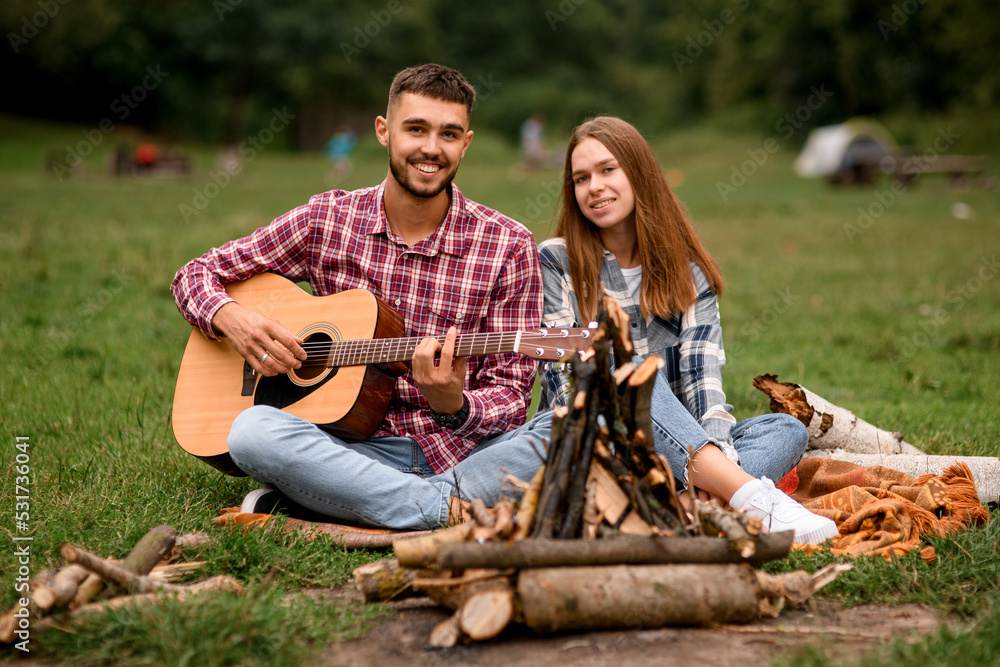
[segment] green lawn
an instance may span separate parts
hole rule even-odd
[[[168,522],[180,532],[206,529],[222,507],[236,504],[253,483],[223,476],[179,449],[168,424],[174,379],[190,328],[177,312],[168,289],[175,271],[190,258],[261,225],[330,186],[331,165],[323,156],[264,149],[223,189],[209,187],[216,157],[211,150],[190,146],[196,173],[182,180],[112,179],[104,169],[103,152],[117,136],[106,137],[74,176],[59,180],[41,171],[44,154],[84,141],[83,129],[0,117],[0,304],[0,427],[6,452],[0,510],[12,517],[19,436],[29,443],[31,572],[59,563],[58,545],[69,540],[104,555],[120,557],[152,526]],[[663,167],[683,171],[684,182],[676,188],[729,283],[721,304],[728,354],[725,384],[738,418],[767,412],[767,399],[750,385],[753,377],[766,371],[802,385],[933,454],[996,455],[1000,438],[1000,265],[1000,199],[993,190],[951,191],[940,176],[926,176],[900,194],[892,193],[888,184],[834,191],[818,181],[797,179],[790,168],[797,149],[784,143],[742,186],[722,197],[719,187],[766,139],[693,130],[653,141]],[[212,664],[273,664],[278,654],[293,662],[302,651],[357,631],[376,609],[359,609],[335,602],[302,603],[307,612],[271,612],[284,594],[298,601],[303,587],[335,586],[347,581],[351,568],[380,553],[347,553],[339,548],[276,536],[215,531],[219,542],[204,552],[212,572],[238,577],[252,592],[245,600],[223,598],[195,611],[164,610],[116,614],[115,621],[91,632],[33,637],[32,650],[47,646],[73,664],[172,663],[172,656],[211,655]],[[940,564],[865,562],[828,591],[849,603],[916,600],[983,621],[970,635],[936,637],[906,659],[920,662],[943,651],[996,651],[998,568],[996,528],[965,534],[957,546],[939,540]],[[519,175],[512,169],[517,152],[493,137],[477,134],[457,180],[465,195],[524,221],[541,241],[550,233],[558,170]],[[370,136],[360,144],[346,189],[377,183],[385,176],[385,154]],[[0,553],[3,606],[13,604],[16,561],[11,547]],[[208,637],[198,621],[219,618],[218,631]],[[873,212],[884,211],[859,228],[859,209]],[[183,208],[210,194],[197,215]],[[281,629],[284,622],[301,624],[293,639]],[[968,206],[969,217],[953,216],[956,202]],[[800,558],[792,564],[811,569],[822,563]]]

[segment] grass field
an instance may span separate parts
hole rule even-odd
[[[112,179],[103,168],[103,151],[128,131],[103,139],[76,174],[61,181],[42,172],[43,155],[84,141],[83,129],[0,117],[0,373],[3,480],[0,508],[12,536],[18,443],[29,443],[31,572],[59,563],[58,545],[68,540],[105,555],[122,557],[149,527],[168,522],[180,532],[206,529],[222,507],[237,504],[252,482],[223,476],[179,450],[168,423],[174,380],[189,328],[178,313],[168,290],[177,268],[210,247],[249,232],[329,186],[330,163],[322,156],[264,149],[224,188],[211,187],[216,155],[211,150],[190,146],[197,167],[190,179]],[[988,190],[952,191],[939,176],[926,175],[904,191],[893,193],[888,184],[836,191],[791,173],[796,147],[784,144],[737,187],[731,178],[765,138],[718,135],[703,129],[652,140],[664,167],[684,175],[676,189],[729,282],[721,304],[729,360],[725,372],[726,391],[739,419],[768,411],[765,397],[750,386],[753,377],[768,371],[800,384],[933,454],[997,455],[1000,444],[1000,196]],[[310,600],[303,589],[341,585],[355,565],[381,556],[271,535],[216,532],[217,542],[203,553],[211,573],[230,573],[249,587],[245,599],[217,598],[211,604],[117,613],[112,620],[73,635],[50,633],[32,638],[31,649],[76,664],[294,664],[313,647],[356,633],[379,608]],[[861,563],[825,592],[849,603],[916,601],[930,603],[978,623],[968,634],[943,634],[898,653],[872,657],[872,662],[984,664],[977,656],[1000,656],[998,535],[995,523],[951,541],[935,540],[941,560],[930,567],[913,558]],[[477,136],[456,180],[466,196],[520,219],[542,240],[549,235],[557,170],[517,175],[515,150],[491,136]],[[379,182],[385,176],[385,153],[368,137],[359,146],[347,189]],[[12,605],[17,562],[12,547],[0,551],[0,604]],[[797,558],[788,564],[812,570],[827,560]],[[812,664],[828,664],[817,655],[798,657]],[[720,181],[735,188],[720,195]]]

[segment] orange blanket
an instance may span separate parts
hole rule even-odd
[[[882,466],[863,467],[846,461],[814,458],[804,460],[777,485],[812,512],[831,518],[839,527],[840,535],[831,540],[830,549],[834,554],[892,556],[906,554],[919,547],[923,535],[932,534],[944,536],[960,532],[970,525],[984,525],[989,519],[989,511],[980,503],[970,469],[963,463],[952,465],[940,475],[926,474],[916,478]],[[934,547],[927,547],[920,552],[925,560],[935,560]]]
[[[307,521],[290,517],[280,517],[284,519],[283,527],[285,531],[300,531],[312,537],[325,535],[347,549],[391,547],[393,541],[426,534],[432,531],[395,531],[387,529],[362,527],[322,522]],[[222,514],[212,521],[216,526],[238,526],[246,530],[252,530],[264,528],[273,523],[276,515],[260,513],[240,513],[239,507],[225,508]]]

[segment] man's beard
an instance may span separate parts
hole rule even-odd
[[[389,144],[388,149],[390,160],[390,172],[398,184],[411,194],[420,198],[434,198],[452,183],[457,169],[451,173],[436,187],[429,189],[419,190],[409,178],[408,169],[409,160],[405,158],[396,158]],[[447,170],[448,164],[439,160],[423,159],[419,155],[416,161],[428,162],[439,165],[442,172]]]

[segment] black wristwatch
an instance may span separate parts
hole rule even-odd
[[[431,418],[439,425],[450,430],[455,430],[462,426],[468,418],[469,408],[467,400],[463,396],[463,405],[457,413],[453,414],[444,414],[438,413],[431,409],[430,414]]]

